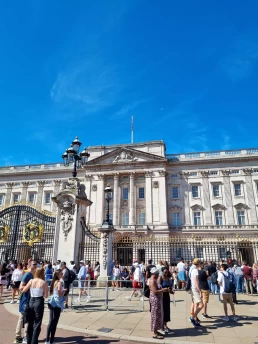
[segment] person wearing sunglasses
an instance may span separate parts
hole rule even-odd
[[[23,318],[24,306],[28,303],[29,299],[29,291],[25,293],[22,293],[22,291],[29,282],[30,280],[34,278],[34,276],[37,266],[37,262],[33,260],[32,259],[28,265],[28,272],[25,273],[22,278],[19,289],[21,293],[21,297],[19,307],[19,317],[16,329],[16,337],[14,341],[14,343],[27,343],[27,333],[28,323],[24,324],[24,337],[23,339],[21,335],[23,324]]]

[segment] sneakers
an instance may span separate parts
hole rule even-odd
[[[202,314],[203,319],[211,319],[213,317],[211,317],[206,314]]]
[[[15,303],[19,304],[20,302],[20,300],[16,300],[18,301]]]
[[[126,299],[128,299],[130,302],[132,298],[131,296],[127,296]]]
[[[24,337],[22,343],[23,344],[27,344],[27,339],[28,338]]]
[[[142,297],[141,296],[140,301],[144,301],[144,297]]]
[[[89,303],[90,301],[91,296],[87,296],[86,299],[86,303]]]
[[[165,335],[165,331],[161,329],[156,331],[163,336]]]
[[[80,297],[79,299],[78,297],[75,301],[76,303],[80,303],[81,301]]]
[[[229,317],[227,316],[226,316],[221,319],[224,321],[229,321]]]
[[[170,333],[171,330],[168,328],[166,328],[165,331],[165,333],[168,333],[166,334]]]
[[[14,343],[22,343],[23,340],[22,337],[16,337],[14,341]]]
[[[12,300],[11,299],[10,304],[14,304],[15,302],[16,301]]]
[[[193,327],[196,327],[196,323],[193,317],[190,317],[189,320],[192,324]]]
[[[202,322],[200,320],[197,316],[197,322],[200,323]]]

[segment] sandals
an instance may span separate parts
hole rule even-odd
[[[153,335],[153,337],[151,338],[156,339],[164,339],[164,336],[160,335]]]

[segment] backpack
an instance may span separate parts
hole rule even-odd
[[[68,280],[69,284],[70,284],[74,283],[73,282],[77,277],[77,276],[74,271],[68,269],[69,273],[69,282]]]
[[[211,274],[213,275],[209,276],[212,277],[210,279],[212,284],[216,284],[217,283],[218,273],[217,271]]]
[[[224,292],[226,293],[230,293],[234,292],[234,285],[232,281],[229,276],[227,276],[223,273],[222,273],[224,277]]]

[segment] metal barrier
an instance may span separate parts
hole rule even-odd
[[[121,310],[136,311],[134,310],[144,311],[144,303],[146,299],[144,296],[144,283],[141,283],[141,288],[133,288],[130,282],[126,284],[124,280],[110,281],[103,281],[93,280],[95,281],[83,280],[80,281],[76,280],[71,284],[71,291],[70,295],[71,299],[71,305],[72,309],[78,309],[90,311],[99,310]]]

